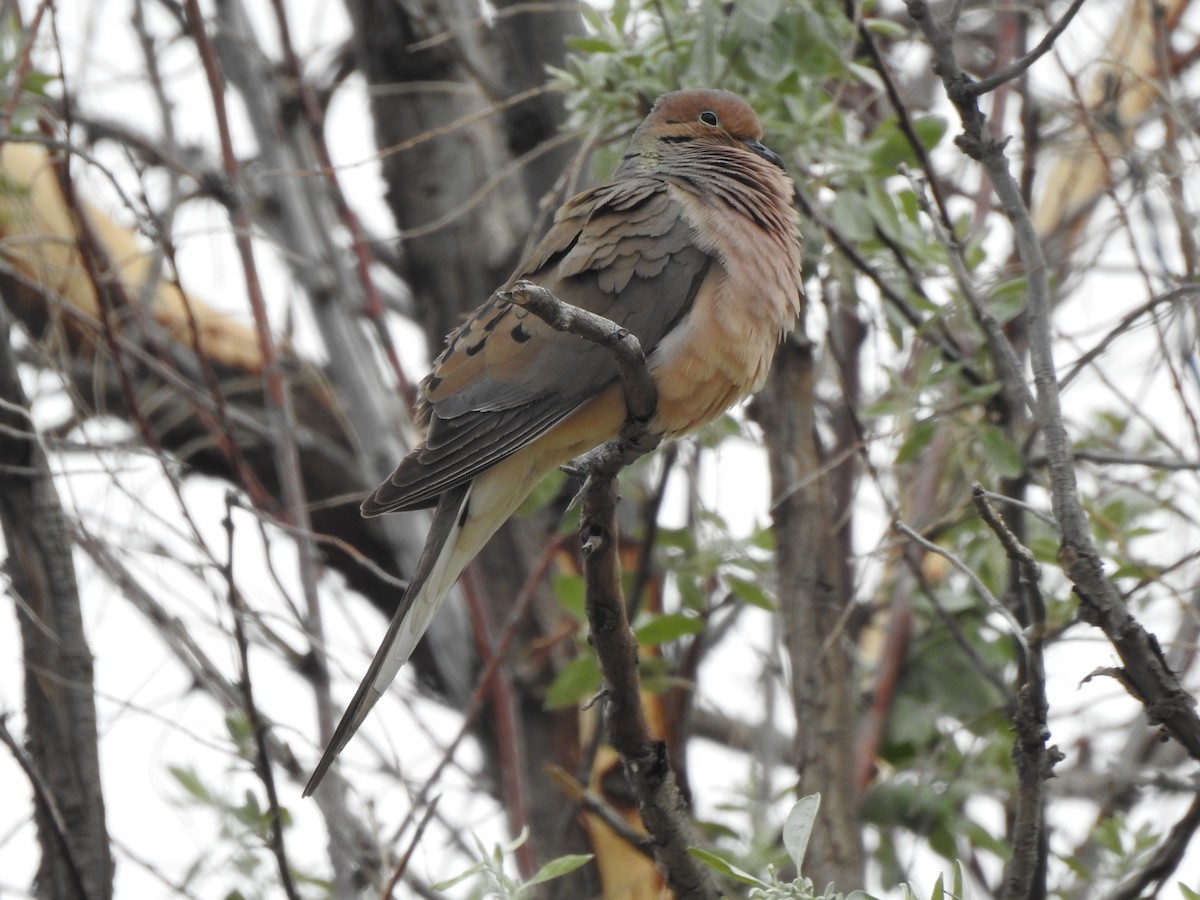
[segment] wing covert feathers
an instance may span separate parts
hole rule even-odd
[[[433,505],[440,493],[471,478],[523,448],[564,421],[618,377],[611,352],[574,335],[557,332],[532,314],[494,296],[449,337],[448,344],[422,385],[422,415],[428,422],[426,438],[363,504],[362,513],[369,516]],[[644,177],[615,183],[579,195],[561,210],[553,227],[508,284],[524,277],[542,285],[562,300],[607,317],[634,333],[649,353],[688,311],[712,259],[694,243],[693,227],[667,181]]]

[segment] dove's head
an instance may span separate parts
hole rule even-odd
[[[647,117],[635,132],[622,165],[642,169],[669,162],[673,157],[707,147],[725,147],[742,148],[782,169],[783,163],[779,156],[760,143],[762,128],[756,113],[745,101],[731,92],[714,89],[699,89],[673,92],[660,96]]]

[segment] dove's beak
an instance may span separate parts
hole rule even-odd
[[[757,140],[749,140],[745,142],[748,149],[781,169],[786,171],[782,158]]]

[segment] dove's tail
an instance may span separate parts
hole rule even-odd
[[[512,515],[546,473],[617,433],[625,414],[623,396],[618,385],[611,386],[559,426],[519,452],[502,460],[467,483],[451,488],[440,497],[424,549],[382,643],[304,791],[304,797],[313,793],[341,750],[347,744],[423,636],[440,605],[464,569],[499,528]]]
[[[528,495],[541,473],[511,472],[502,464],[466,484],[453,488],[441,497],[435,510],[432,525],[421,556],[379,648],[304,790],[304,796],[311,795],[317,788],[333,761],[353,736],[421,639],[441,604],[464,569],[487,541]]]
[[[456,564],[461,554],[455,552],[474,484],[469,482],[448,492],[441,497],[435,511],[432,526],[416,568],[390,622],[387,632],[354,696],[343,715],[331,739],[304,790],[304,796],[310,796],[320,783],[333,761],[355,733],[403,664],[408,660],[444,598],[449,592],[465,564]]]

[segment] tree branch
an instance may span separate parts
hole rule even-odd
[[[526,280],[518,280],[510,290],[499,292],[500,298],[529,310],[556,330],[571,333],[611,350],[617,364],[628,412],[626,427],[616,441],[611,441],[596,449],[606,451],[595,455],[585,454],[579,458],[592,465],[604,462],[615,467],[610,474],[657,446],[662,436],[652,437],[647,426],[657,408],[657,389],[651,376],[639,341],[632,333],[603,317],[561,301],[545,288]],[[625,453],[634,453],[636,448],[641,450],[627,460],[623,458]]]
[[[101,900],[112,897],[114,871],[101,784],[92,656],[86,637],[67,523],[46,457],[34,427],[13,355],[7,306],[0,302],[0,461],[0,534],[8,552],[7,570],[12,583],[23,655],[26,738],[29,766],[24,766],[25,754],[16,755],[34,784],[36,826],[41,855],[37,873],[39,896]]]
[[[1184,815],[1174,826],[1143,868],[1119,887],[1111,896],[1110,900],[1135,900],[1148,896],[1156,896],[1172,873],[1176,870],[1195,833],[1200,826],[1200,795],[1197,795]]]
[[[68,825],[59,807],[54,790],[29,754],[25,752],[7,726],[8,712],[0,713],[0,741],[9,751],[30,782],[39,814],[39,839],[43,847],[43,855],[57,857],[59,866],[65,876],[66,888],[71,892],[64,897],[73,897],[77,900],[90,900],[73,847]],[[48,844],[47,837],[53,837],[52,841]],[[60,885],[64,879],[57,879]]]
[[[299,900],[286,851],[283,817],[280,807],[268,742],[269,726],[259,711],[254,695],[249,662],[249,646],[243,622],[249,611],[236,587],[234,579],[234,527],[232,517],[235,494],[227,491],[223,526],[227,536],[225,561],[221,568],[226,583],[227,599],[233,619],[232,623],[238,655],[240,688],[243,702],[242,710],[248,721],[253,735],[255,748],[254,769],[265,790],[267,799],[267,812],[270,818],[271,832],[268,843],[277,865],[281,885],[288,900]]]
[[[1015,818],[1012,827],[1013,852],[1006,866],[1001,897],[1007,900],[1020,900],[1029,896],[1045,842],[1043,832],[1045,813],[1045,782],[1053,776],[1053,767],[1065,757],[1055,745],[1046,745],[1050,734],[1047,722],[1048,708],[1043,651],[1046,609],[1039,587],[1040,571],[1031,551],[1020,543],[988,502],[981,484],[972,487],[972,500],[982,519],[1000,541],[1010,560],[1016,565],[1027,625],[1022,663],[1023,681],[1018,691],[1014,722],[1016,733],[1013,756],[1018,778]]]
[[[1079,497],[1071,445],[1063,419],[1052,345],[1051,305],[1047,266],[1038,237],[1016,181],[1009,170],[1003,142],[990,137],[971,79],[961,70],[955,58],[952,33],[932,15],[926,0],[906,0],[907,9],[926,37],[933,52],[934,67],[962,121],[963,131],[955,140],[962,151],[983,166],[999,199],[1000,207],[1013,229],[1016,248],[1027,278],[1027,308],[1031,360],[1037,397],[1036,417],[1044,440],[1049,470],[1052,507],[1062,533],[1058,562],[1073,584],[1081,603],[1081,616],[1090,623],[1101,627],[1119,654],[1124,666],[1124,684],[1143,704],[1150,721],[1161,725],[1186,747],[1192,758],[1200,760],[1200,725],[1195,698],[1185,691],[1167,664],[1156,639],[1134,619],[1114,585],[1107,579]]]
[[[596,651],[605,680],[604,721],[608,740],[620,755],[641,816],[653,842],[656,860],[677,897],[716,899],[723,894],[711,871],[687,851],[698,843],[668,759],[666,743],[653,737],[641,702],[637,642],[628,621],[622,588],[615,512],[618,499],[616,477],[622,468],[656,447],[662,438],[649,428],[657,404],[657,392],[637,337],[609,320],[563,302],[539,286],[523,280],[499,297],[530,310],[557,330],[570,332],[611,350],[617,362],[627,405],[627,417],[619,436],[572,461],[571,470],[584,477],[580,529],[590,640]]]
[[[998,72],[973,84],[972,91],[977,97],[985,94],[1018,77],[1051,49],[1058,38],[1082,6],[1085,0],[1073,0],[1070,7],[1048,31],[1036,47]]]

